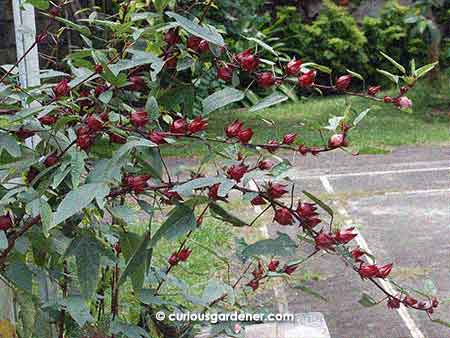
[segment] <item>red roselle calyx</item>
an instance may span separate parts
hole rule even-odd
[[[174,266],[178,264],[179,263],[179,259],[177,253],[178,252],[174,252],[168,259],[168,261],[169,265]]]
[[[247,286],[251,287],[253,291],[256,291],[259,287],[259,281],[255,279],[251,280],[247,285]]]
[[[178,33],[178,29],[176,28],[172,28],[170,29],[164,33],[164,41],[170,46],[175,45],[180,42],[180,37]]]
[[[277,270],[280,263],[278,260],[271,260],[269,264],[268,265],[268,270],[272,272],[276,272],[276,270]]]
[[[144,111],[136,111],[131,114],[130,120],[133,126],[138,127],[142,127],[146,125],[147,124],[149,120],[148,115],[148,113]]]
[[[261,160],[258,164],[258,168],[262,170],[268,170],[272,168],[274,164],[272,161],[268,160]]]
[[[308,71],[300,76],[299,75],[298,81],[300,86],[304,87],[308,87],[312,85],[314,83],[317,72],[313,70],[310,70]]]
[[[0,216],[0,229],[1,231],[5,231],[11,228],[13,223],[12,224],[12,220],[9,214],[4,215]]]
[[[243,123],[241,121],[237,120],[234,121],[226,127],[225,132],[227,137],[232,138],[237,136],[239,132],[243,127]]]
[[[316,249],[327,250],[332,248],[335,244],[335,242],[332,235],[328,233],[322,232],[315,237],[315,241]]]
[[[373,86],[369,87],[367,91],[368,95],[373,96],[374,96],[381,91],[381,86]]]
[[[76,143],[80,148],[81,149],[86,151],[90,148],[93,143],[93,136],[92,136],[88,134],[77,136]]]
[[[272,72],[265,72],[257,74],[257,83],[260,87],[264,88],[268,88],[272,86],[276,83],[276,79]]]
[[[156,131],[153,131],[148,135],[148,139],[154,143],[159,145],[162,144],[167,143],[163,136],[165,136],[163,132]]]
[[[54,165],[59,161],[58,157],[55,153],[51,153],[53,154],[48,155],[45,159],[43,163],[46,167],[50,167]]]
[[[249,142],[251,139],[253,135],[253,130],[250,128],[246,128],[248,129],[242,129],[237,133],[237,137],[241,143],[245,144]]]
[[[328,142],[328,147],[332,149],[343,147],[345,147],[349,144],[348,143],[346,139],[345,134],[341,133],[337,134],[335,134],[331,136]]]
[[[139,175],[137,176],[128,176],[124,177],[124,183],[132,190],[136,193],[139,193],[144,192],[148,185],[147,182],[150,178],[150,176],[148,175]]]
[[[353,233],[354,227],[346,229],[342,230],[341,230],[335,233],[335,239],[338,243],[343,244],[345,244],[349,242],[357,236],[357,234]]]
[[[256,206],[257,205],[262,205],[267,204],[267,203],[263,197],[259,195],[255,197],[251,200],[251,204]]]
[[[242,164],[237,164],[239,165],[232,165],[227,171],[227,173],[228,177],[234,180],[239,183],[240,181],[247,171],[248,167]]]
[[[219,67],[217,70],[217,77],[222,80],[226,82],[230,81],[231,80],[233,75],[233,71],[231,67],[227,65],[226,65]]]
[[[206,129],[208,125],[208,121],[207,119],[203,119],[200,117],[196,117],[194,120],[189,123],[188,128],[189,133],[191,133],[191,134],[200,132],[206,130]]]
[[[55,95],[55,98],[58,99],[61,97],[67,96],[70,92],[69,80],[65,79],[63,80],[62,80],[52,89]]]
[[[178,254],[178,257],[179,261],[185,262],[188,259],[192,252],[193,251],[187,248],[183,248]]]
[[[87,125],[89,128],[90,129],[94,131],[100,131],[103,127],[103,122],[92,115],[90,115],[86,120]]]
[[[268,185],[267,192],[269,196],[273,199],[276,199],[282,197],[285,193],[289,192],[284,188],[287,186],[282,184],[269,182]]]
[[[103,72],[103,68],[102,64],[96,64],[95,67],[95,71],[98,75],[99,74]]]
[[[290,265],[292,266],[287,265],[283,268],[283,272],[289,275],[293,274],[292,273],[296,271],[297,267],[296,265]]]
[[[281,225],[291,225],[293,222],[293,217],[289,209],[285,208],[280,208],[275,210],[274,220]]]
[[[170,132],[176,134],[185,134],[187,129],[187,124],[185,119],[176,119],[170,126]]]
[[[127,140],[127,138],[121,135],[113,133],[111,133],[110,132],[109,137],[111,143],[121,144],[125,144]]]
[[[236,55],[235,58],[242,70],[249,72],[251,72],[257,69],[259,65],[260,62],[258,56],[252,54],[252,50],[248,49]]]
[[[361,265],[358,270],[359,274],[360,274],[361,278],[386,278],[390,273],[392,269],[393,265],[392,263],[381,266],[379,266],[375,264],[367,265],[369,264],[361,264]]]
[[[16,136],[21,139],[26,139],[30,137],[34,136],[35,133],[33,131],[26,129],[22,127],[20,127],[15,133]]]
[[[271,153],[273,153],[279,148],[280,144],[275,140],[269,140],[264,146],[265,149]]]
[[[57,118],[56,116],[50,115],[45,115],[39,118],[38,117],[39,122],[43,124],[44,125],[52,125],[56,123],[58,119]]]
[[[297,135],[293,133],[288,134],[284,135],[282,142],[284,144],[288,145],[292,144],[295,140]]]
[[[138,76],[132,76],[128,79],[131,83],[128,87],[130,90],[135,91],[141,91],[145,89],[145,81],[142,77]]]
[[[335,85],[338,90],[343,91],[347,90],[350,85],[352,78],[352,76],[350,75],[342,75],[344,76],[340,76],[336,81],[336,83]]]
[[[292,59],[294,60],[289,61],[285,69],[285,73],[290,76],[294,76],[298,74],[300,72],[301,66],[303,62],[300,60]]]

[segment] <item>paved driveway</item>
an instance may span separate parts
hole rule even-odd
[[[450,147],[402,147],[387,155],[361,155],[355,157],[342,152],[325,154],[317,158],[294,158],[296,168],[289,174],[296,184],[298,196],[305,189],[325,197],[332,202],[340,220],[349,225],[357,225],[361,235],[359,244],[367,245],[381,263],[394,262],[395,271],[392,276],[403,284],[423,289],[425,279],[433,279],[440,299],[450,298],[449,198],[450,194],[449,176],[450,164]],[[284,297],[287,301],[290,312],[300,312],[321,311],[324,315],[333,338],[441,338],[450,337],[450,329],[430,322],[426,314],[408,310],[400,312],[386,309],[385,303],[373,308],[365,308],[358,304],[362,291],[366,290],[376,297],[382,298],[369,283],[363,281],[339,261],[327,258],[316,258],[309,270],[320,272],[321,280],[306,283],[328,298],[328,302],[324,302],[303,293],[287,289]],[[450,321],[450,306],[442,305],[435,315]],[[274,235],[279,228],[275,226],[269,226],[269,235]]]

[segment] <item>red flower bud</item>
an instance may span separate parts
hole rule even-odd
[[[302,217],[307,218],[315,216],[319,215],[315,212],[317,208],[314,203],[300,202],[299,203],[296,212]]]
[[[185,119],[177,119],[172,123],[170,127],[170,131],[171,133],[180,134],[186,134],[187,124]]]
[[[188,126],[188,129],[189,133],[195,133],[200,132],[206,130],[206,129],[208,125],[208,121],[207,119],[203,119],[200,117],[196,117],[193,121],[192,120]]]
[[[274,140],[269,140],[265,146],[264,144],[264,148],[270,152],[270,153],[274,153],[279,147],[280,146],[278,142]]]
[[[131,76],[128,80],[132,83],[127,88],[133,91],[140,91],[144,90],[145,86],[145,81],[142,77],[138,76]]]
[[[126,137],[123,136],[118,134],[112,133],[111,134],[110,132],[109,137],[111,143],[121,144],[125,144],[127,140]]]
[[[363,251],[359,248],[356,248],[352,250],[351,253],[352,256],[356,262],[362,262],[362,260],[360,259],[364,254],[365,256],[365,252]]]
[[[285,69],[285,73],[290,76],[294,76],[298,74],[301,68],[301,66],[303,62],[300,60],[292,59],[294,60],[289,61]]]
[[[45,159],[43,163],[46,167],[50,167],[54,165],[59,161],[58,157],[55,153],[51,153],[53,154],[48,155]]]
[[[317,72],[313,70],[310,70],[305,73],[301,75],[298,79],[299,85],[303,87],[308,87],[312,85],[314,83]]]
[[[164,138],[164,133],[162,132],[157,131],[153,131],[148,135],[148,139],[154,143],[159,145],[162,144],[167,143]]]
[[[352,76],[350,75],[343,75],[336,80],[336,85],[335,85],[338,90],[343,91],[347,90],[350,85],[352,78]]]
[[[174,266],[178,264],[179,263],[179,259],[177,254],[175,251],[168,259],[168,261],[169,265]]]
[[[97,87],[96,85],[94,92],[97,97],[101,95],[102,93],[106,92],[107,88],[107,86],[103,85],[98,85]]]
[[[291,212],[286,208],[280,208],[275,210],[274,220],[281,225],[291,225],[293,222],[293,218]]]
[[[345,135],[341,133],[337,134],[335,134],[331,136],[328,142],[328,147],[332,149],[338,148],[341,147],[346,147],[348,144],[346,140]]]
[[[167,69],[176,69],[178,61],[176,56],[174,55],[169,55],[163,59],[165,59],[165,62],[164,67]]]
[[[292,144],[295,140],[297,135],[293,133],[288,134],[284,135],[282,143],[288,145]]]
[[[385,96],[383,99],[384,103],[391,103],[395,100],[393,98],[389,96]]]
[[[403,303],[407,306],[413,306],[419,302],[415,299],[409,296],[405,296],[404,300],[403,298]]]
[[[70,93],[69,81],[66,79],[65,79],[61,81],[54,87],[53,86],[53,91],[57,100],[58,99],[61,97],[66,96]]]
[[[262,205],[266,204],[266,202],[264,198],[261,196],[259,195],[255,197],[251,200],[251,204],[255,206],[258,205]]]
[[[12,226],[12,222],[11,218],[9,214],[4,215],[0,216],[0,230],[5,231],[11,228]]]
[[[143,111],[136,111],[131,114],[131,116],[130,120],[133,126],[137,127],[141,127],[145,126],[148,122],[149,121],[148,114],[147,112]]]
[[[204,53],[208,51],[209,51],[209,46],[208,41],[204,40],[201,40],[198,46],[198,49],[200,53]]]
[[[239,165],[232,165],[227,171],[227,175],[234,180],[239,183],[240,181],[247,171],[248,167],[242,164],[237,164]]]
[[[103,122],[92,115],[90,115],[87,119],[86,121],[89,128],[94,131],[100,131],[103,127]]]
[[[401,304],[399,298],[389,297],[387,304],[388,308],[391,309],[399,309]]]
[[[44,125],[52,125],[56,123],[58,119],[57,118],[56,116],[50,115],[45,115],[37,119]]]
[[[76,142],[79,147],[83,150],[88,150],[92,144],[93,142],[92,136],[88,134],[84,134],[77,137]]]
[[[268,170],[272,168],[274,164],[272,161],[268,160],[263,160],[258,163],[258,168],[262,170]]]
[[[225,130],[226,136],[230,138],[236,137],[241,129],[243,128],[243,124],[241,121],[237,120],[235,120],[235,121],[228,125]]]
[[[378,272],[376,276],[376,277],[381,278],[386,278],[390,273],[392,269],[393,265],[391,262],[390,264],[388,264],[378,267]]]
[[[400,89],[400,94],[403,95],[407,93],[409,91],[410,87],[406,86],[402,86]]]
[[[150,176],[148,175],[139,175],[137,176],[127,176],[124,178],[125,184],[135,192],[138,193],[144,192],[146,187],[147,189],[147,182],[150,178]]]
[[[439,301],[435,298],[433,298],[432,301],[432,305],[435,309],[436,308],[439,306]]]
[[[246,128],[248,129],[244,129],[240,130],[237,134],[237,137],[241,143],[245,144],[249,142],[253,135],[253,130],[250,128]]]
[[[26,129],[22,127],[20,127],[15,133],[16,136],[21,139],[26,139],[33,136],[35,133],[33,131]]]
[[[315,237],[315,241],[316,249],[326,250],[332,248],[335,244],[335,242],[333,238],[330,233],[321,232]]]
[[[178,33],[178,29],[176,28],[172,28],[170,29],[164,33],[164,41],[170,46],[175,45],[180,42],[180,37]]]
[[[192,252],[193,251],[187,248],[183,248],[178,254],[178,257],[179,261],[185,262],[188,259]]]
[[[36,168],[32,167],[28,170],[28,171],[26,175],[26,182],[29,184],[31,184],[37,176],[38,176],[39,172]]]
[[[257,82],[260,87],[264,88],[268,88],[274,85],[276,81],[276,79],[274,76],[272,72],[265,72],[257,74]]]
[[[363,278],[373,278],[378,276],[379,271],[377,266],[373,264],[374,265],[361,265],[359,269],[359,273],[362,279]]]
[[[354,227],[353,227],[351,228],[350,228],[338,231],[335,235],[335,240],[340,243],[343,244],[345,244],[349,242],[357,236],[357,234],[353,233]]]
[[[289,275],[290,275],[294,272],[296,271],[297,267],[296,265],[292,265],[290,266],[286,265],[283,269],[283,272]]]
[[[278,260],[271,260],[269,264],[268,265],[268,270],[272,272],[275,272],[277,269],[280,263]]]
[[[230,81],[231,80],[233,75],[233,71],[231,67],[227,65],[226,65],[219,67],[217,70],[217,77],[222,80],[226,82]]]
[[[50,15],[55,17],[60,16],[61,7],[57,6],[52,6],[54,7],[50,8],[48,12]]]
[[[284,188],[287,186],[282,184],[269,182],[268,185],[267,192],[272,199],[276,199],[282,197],[285,193],[289,192]]]
[[[247,285],[247,286],[251,287],[253,291],[256,291],[259,287],[259,281],[254,279],[255,280],[251,280]]]
[[[253,71],[257,69],[259,65],[259,58],[255,55],[252,54],[252,50],[248,49],[240,53],[235,56],[236,61],[237,61],[242,69],[243,70],[249,72]]]
[[[103,72],[103,68],[102,64],[96,64],[95,67],[95,71],[98,75],[99,74]]]
[[[372,86],[370,87],[369,87],[367,91],[368,95],[373,96],[374,96],[379,92],[381,91],[381,86]]]
[[[309,151],[310,153],[310,148],[305,146],[304,144],[303,144],[298,147],[298,151],[301,155],[305,156]]]
[[[200,53],[200,44],[202,40],[202,39],[196,36],[190,36],[187,40],[187,48],[188,48],[198,53],[199,51]]]
[[[118,256],[121,252],[121,246],[119,241],[115,243],[113,247],[113,249],[116,253]]]
[[[209,189],[208,193],[208,197],[213,200],[218,200],[219,198],[218,194],[218,190],[220,185],[219,183],[213,185],[208,188]]]

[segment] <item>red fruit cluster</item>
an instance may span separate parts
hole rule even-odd
[[[240,142],[244,144],[248,143],[251,139],[253,135],[253,129],[249,128],[244,129],[243,123],[239,120],[235,120],[225,128],[225,132],[227,137],[230,138],[237,138]]]
[[[205,52],[209,51],[209,45],[207,41],[196,36],[190,36],[187,40],[187,48],[199,54],[205,53]]]
[[[184,248],[177,252],[173,252],[171,256],[168,258],[168,262],[170,266],[174,266],[181,262],[185,262],[188,259],[192,252],[193,251],[187,248]]]
[[[301,202],[301,200],[298,204],[296,211],[299,216],[300,217],[302,226],[306,227],[307,228],[313,228],[321,222],[320,218],[318,217],[318,213],[316,212],[317,208],[314,203]]]
[[[239,183],[244,175],[247,173],[248,168],[249,167],[245,165],[241,163],[242,164],[235,164],[229,167],[227,171],[227,176],[232,179]]]
[[[315,238],[315,243],[316,249],[321,250],[333,250],[337,244],[346,244],[356,237],[358,235],[355,233],[353,233],[354,227],[338,231],[333,234],[332,233],[320,232]]]

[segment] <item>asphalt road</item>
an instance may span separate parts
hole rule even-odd
[[[359,242],[367,245],[381,263],[394,262],[393,277],[404,285],[423,289],[425,280],[432,279],[437,289],[437,295],[441,300],[450,298],[449,198],[450,194],[449,176],[450,164],[450,147],[402,147],[386,155],[366,155],[354,156],[341,152],[324,154],[317,158],[294,157],[295,168],[288,174],[296,184],[296,195],[301,196],[302,189],[327,198],[337,212],[337,219],[347,225],[356,225],[361,234]],[[339,260],[327,257],[318,257],[308,267],[308,272],[319,272],[320,280],[306,282],[329,300],[325,302],[296,290],[286,288],[284,297],[287,301],[289,312],[304,312],[319,311],[323,313],[333,338],[450,338],[450,329],[431,322],[425,313],[408,310],[401,312],[388,309],[384,303],[372,308],[364,308],[358,302],[363,291],[367,291],[376,298],[383,298],[368,282],[364,282]],[[435,318],[450,320],[450,306],[444,303],[435,314]],[[268,227],[270,237],[280,230],[290,232],[296,230],[272,225]]]

